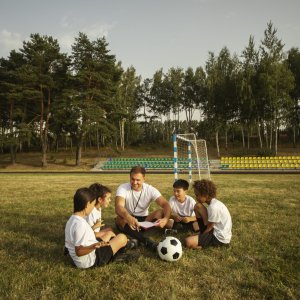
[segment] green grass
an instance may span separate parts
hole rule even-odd
[[[82,270],[73,268],[61,253],[64,242],[64,226],[72,212],[72,197],[76,189],[97,181],[109,186],[115,191],[117,186],[128,179],[127,175],[32,174],[0,174],[0,188],[1,192],[0,211],[0,299],[187,299],[299,299],[300,265],[300,235],[299,231],[300,213],[300,175],[213,175],[218,187],[218,198],[228,206],[233,220],[233,236],[230,248],[219,248],[203,250],[184,250],[183,257],[176,263],[163,262],[154,254],[142,249],[132,250],[141,254],[138,260],[129,264],[113,263],[98,269]],[[147,181],[160,189],[166,199],[172,195],[172,175],[149,175]],[[114,226],[114,205],[102,212],[106,224]],[[153,238],[160,240],[157,232]],[[184,235],[180,233],[179,238],[183,239]]]

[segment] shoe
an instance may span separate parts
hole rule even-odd
[[[138,260],[139,256],[137,253],[121,253],[123,254],[118,254],[113,258],[113,262],[124,263],[126,263],[136,261]]]
[[[175,229],[165,229],[164,234],[164,235],[177,234],[177,230]]]
[[[69,255],[69,251],[67,247],[66,249],[65,245],[63,249],[63,254],[64,256],[68,256]]]
[[[145,247],[149,249],[149,250],[153,252],[157,252],[157,249],[158,243],[153,241],[149,239],[147,239],[145,245]]]
[[[129,250],[134,249],[138,247],[138,240],[134,239],[129,239],[125,247],[125,250]]]

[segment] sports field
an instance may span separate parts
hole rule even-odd
[[[67,174],[0,174],[1,201],[0,206],[0,299],[183,299],[300,299],[300,263],[300,175],[212,175],[218,187],[218,198],[226,204],[231,213],[233,221],[233,236],[231,246],[227,248],[210,249],[202,251],[184,249],[183,257],[177,262],[171,263],[161,261],[158,256],[143,249],[132,250],[140,254],[138,260],[130,263],[115,263],[97,269],[81,270],[73,268],[61,253],[64,243],[64,226],[72,212],[72,198],[75,190],[80,187],[87,186],[94,182],[99,182],[109,186],[115,191],[119,184],[128,181],[129,175]],[[167,199],[172,195],[173,175],[149,175],[145,176],[147,182],[157,187]],[[103,210],[103,218],[106,224],[113,226],[114,208],[113,203],[110,208]],[[154,237],[157,241],[161,238],[156,231]],[[180,240],[185,236],[178,234]]]

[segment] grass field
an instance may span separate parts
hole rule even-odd
[[[128,180],[128,175],[31,174],[0,174],[1,201],[0,206],[0,299],[187,299],[300,299],[300,293],[300,230],[300,175],[213,175],[218,187],[218,198],[228,206],[233,220],[233,236],[231,246],[227,248],[209,249],[201,251],[184,249],[183,257],[176,263],[163,262],[154,254],[144,249],[131,250],[140,253],[139,259],[128,264],[122,263],[113,263],[98,269],[82,270],[73,268],[61,253],[64,242],[64,226],[72,212],[72,197],[77,188],[88,185],[96,181],[108,185],[115,191],[118,185]],[[150,175],[146,176],[147,182],[159,188],[167,199],[171,196],[172,175]],[[113,205],[102,212],[105,223],[113,226],[114,210]],[[159,235],[155,233],[154,239],[159,240]],[[178,238],[183,239],[183,235],[179,233]]]

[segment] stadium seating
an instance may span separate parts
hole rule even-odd
[[[220,164],[220,168],[224,170],[247,169],[259,169],[257,170],[266,169],[300,169],[300,156],[273,156],[263,157],[247,156],[245,157],[221,157]]]
[[[111,158],[102,165],[102,170],[130,170],[133,166],[137,166],[137,165],[145,167],[146,169],[159,170],[174,170],[174,162],[173,157],[155,157],[153,158]],[[189,166],[189,162],[187,158],[179,158],[177,162],[178,164],[178,169],[185,169],[187,170]],[[205,159],[200,160],[200,166],[207,169],[207,163]],[[197,169],[197,162],[193,162],[193,168],[196,167]]]
[[[137,165],[145,167],[147,169],[163,169],[161,170],[168,169],[173,169],[174,167],[173,159],[172,157],[169,157],[165,158],[112,158],[103,164],[102,169],[105,170],[130,170],[133,166],[137,166]],[[186,161],[179,160],[181,161],[177,162],[179,163],[181,167],[182,165],[186,164]]]
[[[221,157],[220,162],[220,169],[225,170],[271,170],[296,169],[300,170],[300,156],[288,156],[266,157],[246,156],[244,157]],[[130,170],[134,166],[140,165],[150,170],[174,170],[174,164],[173,157],[161,157],[139,158],[125,158],[111,158],[102,164],[101,169],[104,170]],[[178,169],[188,169],[189,162],[188,162],[187,158],[178,158]],[[200,161],[200,165],[204,166],[205,162]]]

